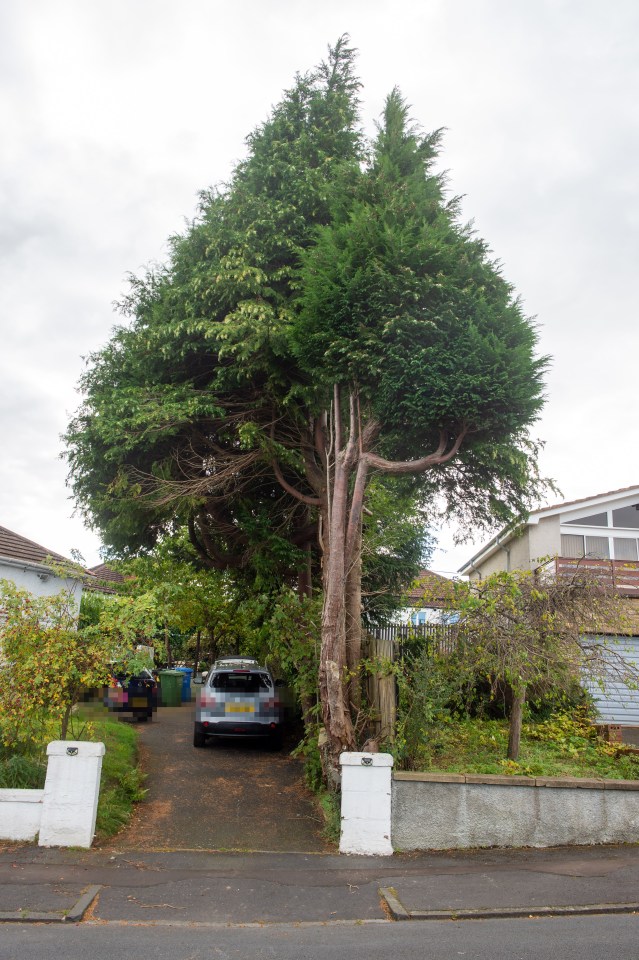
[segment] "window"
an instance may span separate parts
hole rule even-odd
[[[608,526],[608,517],[607,512],[597,514],[577,519],[566,521],[565,522],[569,524],[583,526],[597,526],[604,527]]]
[[[580,558],[584,556],[584,537],[579,535],[565,534],[561,534],[561,556],[568,558]]]
[[[428,612],[424,610],[415,612],[411,616],[411,621],[413,625],[422,625],[428,622]]]
[[[586,555],[587,558],[600,559],[606,559],[610,558],[609,537],[585,537]]]
[[[217,691],[225,691],[230,693],[245,694],[257,693],[261,690],[270,689],[271,685],[267,676],[263,674],[248,671],[240,673],[221,673],[215,674],[210,685]]]
[[[639,503],[628,507],[613,510],[613,527],[620,528],[639,529]]]
[[[561,553],[563,557],[570,558],[606,559],[610,558],[609,537],[592,537],[569,534],[561,534]]]
[[[614,538],[614,558],[621,561],[637,561],[639,557],[638,544],[637,540],[633,538]]]

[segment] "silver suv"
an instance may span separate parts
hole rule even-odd
[[[214,665],[201,688],[196,709],[196,718],[194,726],[193,743],[196,748],[204,747],[207,739],[213,737],[224,737],[267,738],[274,747],[280,747],[285,714],[284,691],[274,683],[272,676],[266,668],[244,662],[237,663],[220,661]]]

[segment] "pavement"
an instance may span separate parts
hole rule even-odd
[[[507,850],[404,854],[381,858],[299,853],[224,853],[209,851],[72,850],[46,849],[24,844],[0,847],[0,920],[7,921],[235,925],[281,923],[419,920],[639,912],[639,849],[633,846]]]
[[[314,799],[304,785],[302,765],[286,750],[274,755],[255,745],[241,743],[195,749],[191,743],[193,714],[191,706],[161,709],[152,723],[140,725],[141,754],[149,791],[127,828],[114,838],[89,850],[40,848],[32,844],[0,844],[0,921],[50,923],[214,924],[227,926],[278,923],[342,923],[639,912],[639,847],[625,845],[544,849],[458,851],[396,854],[391,857],[340,856],[322,837],[322,821]]]

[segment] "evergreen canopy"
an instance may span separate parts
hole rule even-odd
[[[542,379],[547,360],[535,356],[536,334],[481,239],[459,221],[458,202],[446,199],[443,178],[434,170],[441,133],[422,135],[410,124],[407,106],[396,89],[389,96],[375,141],[367,145],[358,127],[358,91],[353,52],[343,36],[317,70],[298,78],[268,119],[248,137],[248,154],[225,187],[202,193],[198,214],[182,235],[171,238],[168,262],[131,279],[130,291],[121,306],[127,321],[115,330],[109,344],[92,356],[81,384],[85,398],[66,434],[71,484],[78,506],[112,549],[121,553],[150,547],[165,533],[187,525],[203,560],[213,566],[244,566],[265,547],[274,563],[294,564],[297,549],[317,539],[317,511],[329,485],[317,432],[339,386],[356,398],[361,428],[370,423],[368,463],[372,469],[406,474],[403,491],[444,492],[449,510],[485,523],[511,518],[523,511],[540,486],[528,430],[542,407]],[[433,449],[452,450],[456,453],[421,476],[420,463]]]

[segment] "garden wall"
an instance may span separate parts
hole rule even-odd
[[[390,854],[395,851],[474,848],[479,847],[537,847],[639,842],[639,781],[520,777],[460,774],[392,773],[393,758],[388,754],[344,753],[340,759],[342,774],[340,852],[356,854]]]
[[[42,805],[44,790],[28,789],[0,789],[0,839],[5,839],[17,841],[33,841],[39,832],[42,813]]]
[[[89,847],[94,837],[102,762],[105,751],[104,743],[56,741],[47,746],[48,763],[44,790],[0,789],[0,840],[31,841],[38,837],[39,846],[72,846]]]
[[[392,844],[394,850],[447,849],[497,846],[508,847],[639,842],[639,782],[633,781],[407,773],[397,772],[392,780]]]

